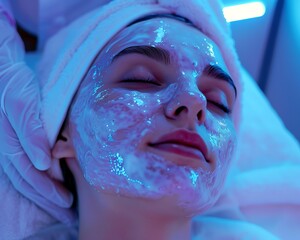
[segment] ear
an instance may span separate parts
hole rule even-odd
[[[70,158],[75,158],[75,152],[72,143],[70,139],[69,129],[68,124],[65,124],[62,131],[60,133],[54,146],[52,150],[52,155],[55,159]]]

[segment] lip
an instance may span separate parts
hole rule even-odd
[[[184,130],[178,130],[164,135],[154,142],[149,144],[150,146],[155,148],[159,150],[179,155],[185,158],[197,159],[199,163],[201,160],[205,160],[207,163],[207,157],[208,149],[204,141],[198,134]],[[180,164],[189,164],[187,163],[181,162]]]

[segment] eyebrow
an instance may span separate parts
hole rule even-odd
[[[166,50],[162,48],[158,47],[148,46],[141,45],[143,46],[134,46],[128,47],[124,49],[118,53],[113,57],[112,62],[119,57],[124,55],[131,54],[140,54],[148,57],[161,62],[167,65],[170,64],[170,53]]]
[[[237,97],[237,90],[235,85],[232,79],[229,75],[229,74],[225,72],[222,68],[216,65],[210,65],[212,64],[208,65],[204,68],[204,72],[202,72],[208,76],[218,79],[223,80],[230,84],[233,88],[235,93],[235,97]]]

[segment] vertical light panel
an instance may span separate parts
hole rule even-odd
[[[242,20],[259,17],[263,16],[265,13],[265,6],[262,2],[258,1],[254,2],[252,2],[230,6],[224,7],[223,9],[223,13],[227,22],[230,22]]]

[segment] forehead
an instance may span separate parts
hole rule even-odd
[[[169,51],[172,59],[175,61],[181,60],[186,61],[192,61],[195,65],[195,61],[203,65],[210,63],[220,65],[224,68],[227,69],[225,65],[219,49],[215,43],[198,29],[184,22],[182,22],[176,19],[164,18],[155,18],[139,22],[138,22],[122,30],[112,38],[105,48],[106,48],[104,52],[112,57],[124,49],[131,46],[147,45],[152,46],[159,46]]]

